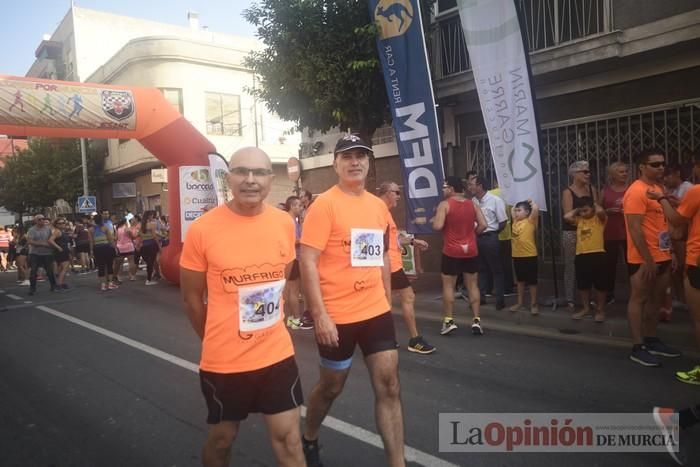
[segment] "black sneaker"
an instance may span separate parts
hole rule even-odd
[[[324,467],[320,460],[320,455],[319,453],[320,449],[317,440],[313,441],[307,441],[302,435],[302,445],[307,467]]]
[[[634,345],[631,353],[629,359],[633,361],[647,367],[657,367],[661,366],[661,362],[659,358],[649,352],[646,346],[642,344],[643,345]]]
[[[31,288],[28,292],[29,297],[30,296],[33,296],[36,292],[36,290],[32,289]]]
[[[477,317],[473,319],[473,323],[471,327],[472,333],[475,335],[479,335],[479,336],[483,335],[483,330],[480,323],[480,318]]]
[[[299,325],[298,329],[307,330],[312,329],[314,328],[314,324],[313,319],[305,317],[304,315],[300,321],[299,319]]]
[[[681,352],[666,345],[661,340],[656,337],[644,337],[644,343],[649,353],[656,356],[661,356],[673,358],[679,357],[681,356]]]
[[[417,337],[409,339],[408,348],[409,351],[421,354],[431,354],[436,350],[435,347],[425,342],[422,336],[415,336]]]
[[[496,312],[504,309],[505,307],[505,303],[502,301],[497,301],[495,305]]]

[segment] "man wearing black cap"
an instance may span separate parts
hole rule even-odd
[[[443,308],[444,316],[441,334],[448,335],[457,328],[453,318],[454,290],[458,275],[462,275],[467,288],[473,316],[472,331],[474,335],[483,335],[480,319],[480,295],[477,282],[479,269],[478,250],[476,236],[487,228],[486,221],[479,207],[472,200],[465,198],[463,182],[459,177],[448,176],[443,187],[443,194],[446,199],[438,205],[436,215],[433,221],[433,229],[442,231],[444,236],[441,267],[443,294]]]
[[[375,396],[376,423],[384,444],[388,466],[405,466],[403,417],[400,396],[397,343],[390,308],[391,298],[389,244],[389,212],[387,206],[377,197],[364,189],[370,163],[371,146],[359,136],[352,134],[340,139],[335,148],[333,166],[338,176],[339,183],[317,197],[306,214],[301,241],[301,268],[307,298],[314,322],[320,360],[320,379],[310,394],[302,441],[308,467],[321,466],[318,450],[318,438],[321,425],[333,402],[341,393],[350,370],[355,347],[360,346],[370,375]]]

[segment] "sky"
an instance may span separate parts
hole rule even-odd
[[[209,31],[244,36],[254,36],[254,29],[241,15],[242,11],[255,2],[251,0],[73,0],[75,6],[187,27],[187,11],[194,11],[200,14],[200,25],[209,27]],[[24,76],[34,60],[34,53],[44,34],[52,34],[70,8],[71,0],[0,0],[2,15],[2,28],[0,28],[0,44],[3,44],[0,60],[0,75]]]

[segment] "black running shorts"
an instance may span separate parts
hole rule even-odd
[[[671,265],[671,261],[665,261],[656,263],[656,275],[660,275],[664,274]],[[641,264],[628,263],[628,272],[630,277],[637,273],[641,267]]]
[[[517,282],[522,282],[529,286],[533,286],[537,285],[538,279],[538,258],[535,256],[531,257],[513,257],[513,264]]]
[[[458,276],[465,273],[472,274],[478,273],[480,265],[478,257],[466,258],[457,258],[448,256],[443,253],[441,264],[441,273],[445,275]]]
[[[240,421],[246,419],[249,413],[259,413],[270,415],[287,411],[300,406],[303,402],[302,390],[297,366],[293,356],[267,367],[249,372],[223,374],[210,372],[200,369],[200,384],[208,409],[207,424],[216,424],[222,421]]]
[[[410,283],[403,269],[400,269],[391,273],[391,290],[402,290],[410,287]]]
[[[372,354],[388,350],[395,350],[398,346],[391,312],[387,312],[364,321],[348,324],[337,324],[339,347],[330,347],[317,344],[322,366],[333,370],[347,370],[351,365],[355,348],[358,344],[365,357]]]
[[[700,268],[693,266],[688,266],[686,270],[688,280],[691,286],[695,289],[700,289]]]

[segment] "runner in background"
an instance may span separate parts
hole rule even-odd
[[[4,226],[0,226],[0,272],[8,271],[8,262],[7,260],[10,247],[10,243],[12,239],[12,237],[10,233]]]
[[[294,259],[291,271],[288,277],[284,291],[285,303],[288,309],[286,326],[292,329],[313,329],[313,323],[303,317],[300,305],[301,277],[298,259]],[[295,226],[295,246],[296,258],[300,258],[300,241],[302,229],[300,219],[303,209],[303,205],[300,198],[295,196],[289,196],[284,204],[284,209],[291,217]]]
[[[146,211],[143,216],[140,233],[141,243],[141,256],[145,261],[147,269],[147,279],[144,285],[156,285],[157,281],[154,276],[156,259],[160,249],[160,245],[158,241],[156,231],[157,227],[155,211]]]
[[[132,233],[129,227],[126,219],[121,219],[116,226],[116,240],[117,256],[115,262],[114,275],[118,279],[121,273],[125,259],[127,260],[128,268],[128,275],[129,281],[136,281],[136,266],[134,262],[134,251],[135,251]]]
[[[118,285],[114,281],[114,276],[113,263],[116,252],[113,230],[104,221],[101,214],[96,214],[93,220],[94,224],[90,230],[91,250],[93,251],[96,265],[98,270],[98,280],[100,283],[100,290],[103,292],[109,290],[117,289]]]
[[[410,337],[407,347],[409,351],[421,354],[431,354],[436,350],[434,346],[430,345],[418,332],[415,316],[415,294],[404,271],[401,251],[403,246],[411,245],[422,250],[428,249],[428,243],[419,239],[409,239],[405,236],[400,234],[393,218],[390,213],[390,233],[389,256],[391,264],[391,289],[399,293],[400,304],[404,320],[409,331]],[[378,191],[379,198],[385,203],[390,211],[397,206],[400,195],[400,188],[395,182],[385,181],[380,184]]]
[[[17,246],[17,252],[16,261],[18,278],[17,283],[21,286],[30,286],[28,263],[28,242],[26,236],[26,228],[22,223],[17,226],[15,239]]]
[[[53,240],[61,249],[54,252],[56,281],[58,289],[69,290],[69,286],[65,283],[65,277],[70,266],[70,245],[71,239],[70,235],[67,231],[67,220],[64,218],[58,218],[54,221],[53,228]]]
[[[78,256],[81,267],[80,272],[82,274],[88,273],[90,269],[90,256],[92,255],[89,231],[89,220],[86,218],[82,218],[76,225],[75,233],[76,253]]]

